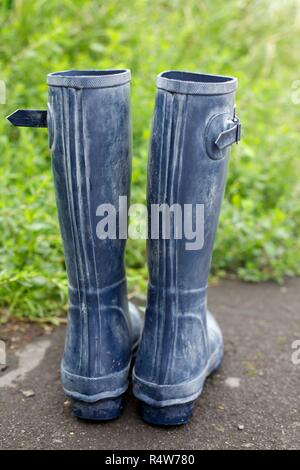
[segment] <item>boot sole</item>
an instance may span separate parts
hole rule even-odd
[[[186,403],[167,406],[156,406],[150,405],[140,400],[139,399],[140,407],[140,413],[143,420],[149,424],[161,426],[173,426],[187,424],[192,417],[193,409],[195,402],[196,404],[197,399],[195,399]],[[221,354],[219,361],[210,367],[208,367],[208,370],[203,382],[199,395],[201,394],[205,381],[209,375],[213,374],[220,366],[223,358],[223,354]]]
[[[105,421],[117,419],[121,415],[123,408],[123,395],[115,398],[104,399],[93,403],[84,402],[79,400],[73,400],[73,407],[72,412],[74,416],[78,418],[83,420],[94,421]]]
[[[86,402],[76,399],[72,399],[73,404],[72,411],[73,416],[83,420],[97,422],[113,420],[119,418],[123,410],[124,406],[124,394],[118,397],[102,399],[95,402]],[[137,340],[132,349],[132,359],[130,369],[131,370],[134,364],[139,342],[139,340]]]
[[[192,416],[193,408],[195,401],[183,404],[161,407],[155,407],[147,404],[143,402],[140,402],[141,406],[141,416],[144,421],[150,424],[162,426],[173,426],[180,425],[188,423]]]

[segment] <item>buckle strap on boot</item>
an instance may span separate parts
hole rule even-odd
[[[22,127],[26,127],[47,128],[48,126],[47,121],[47,117],[48,111],[44,110],[19,109],[18,109],[6,118],[15,126]]]
[[[206,126],[204,136],[205,144],[208,156],[213,160],[221,160],[226,157],[227,151],[231,145],[240,141],[241,137],[241,124],[239,118],[237,117],[235,109],[234,110],[233,115],[227,111],[222,113],[213,115]]]
[[[241,137],[241,124],[239,119],[234,109],[234,115],[232,119],[233,126],[228,129],[223,131],[220,133],[215,141],[215,145],[217,146],[219,150],[222,150],[230,146],[235,143],[237,144],[240,141]]]

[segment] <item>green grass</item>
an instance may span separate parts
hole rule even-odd
[[[128,1],[37,0],[33,2],[23,0],[2,0],[0,7],[0,79],[5,81],[7,89],[7,103],[0,106],[0,308],[2,320],[13,316],[41,320],[55,319],[66,310],[66,276],[53,192],[46,130],[14,129],[5,119],[6,115],[19,107],[45,108],[47,100],[46,76],[48,72],[70,68],[96,68],[129,67],[133,72],[132,90],[133,132],[134,136],[132,194],[133,202],[143,202],[145,198],[147,152],[154,101],[156,74],[163,70],[173,68],[237,75],[239,82],[237,108],[244,127],[242,144],[233,149],[230,160],[229,177],[214,254],[212,272],[214,276],[235,275],[241,279],[255,281],[271,279],[281,281],[284,275],[300,275],[300,189],[299,185],[300,105],[293,104],[291,98],[292,82],[300,78],[299,58],[300,0],[271,1],[176,0]],[[127,249],[128,275],[131,292],[144,296],[147,277],[144,242],[129,241]]]

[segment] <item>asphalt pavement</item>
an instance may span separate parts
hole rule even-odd
[[[0,449],[114,449],[186,450],[203,449],[300,449],[300,363],[295,341],[300,340],[300,279],[288,279],[283,286],[271,283],[250,284],[233,281],[225,281],[209,289],[209,307],[219,321],[225,337],[225,356],[221,369],[207,380],[204,391],[195,408],[193,419],[188,425],[172,428],[162,428],[150,426],[141,421],[137,403],[129,390],[126,397],[126,405],[121,418],[113,422],[96,424],[83,422],[71,416],[70,402],[64,395],[61,387],[59,368],[63,349],[65,326],[54,328],[14,322],[0,326],[0,339],[5,341],[7,356],[7,367],[0,371]]]

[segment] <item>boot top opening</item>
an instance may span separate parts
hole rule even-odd
[[[208,95],[225,94],[234,92],[237,87],[237,79],[234,77],[219,75],[215,75],[200,73],[181,71],[172,70],[166,71],[158,75],[157,80],[157,87],[174,93]]]
[[[47,80],[48,85],[52,86],[56,86],[80,88],[103,88],[123,85],[129,82],[131,78],[131,74],[129,69],[112,69],[110,70],[70,70],[55,72],[48,75]]]

